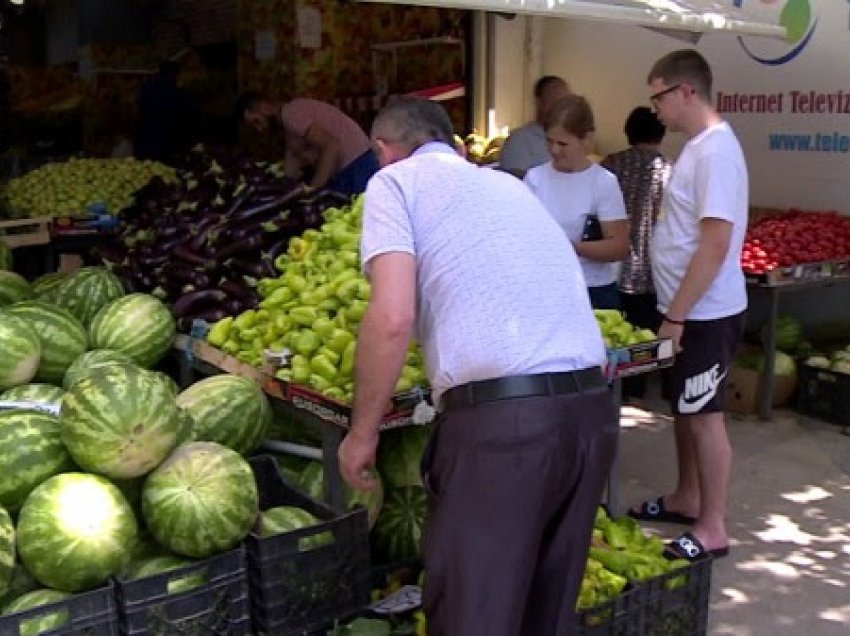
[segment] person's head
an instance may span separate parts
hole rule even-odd
[[[650,100],[660,119],[671,129],[681,130],[687,126],[688,113],[710,104],[713,77],[711,69],[707,61],[694,49],[684,49],[671,52],[657,61],[649,72],[647,80],[651,94]]]
[[[235,110],[238,119],[249,125],[259,132],[263,133],[277,128],[279,113],[279,108],[273,100],[256,91],[247,91],[238,98]]]
[[[401,97],[392,101],[379,112],[373,123],[371,131],[371,139],[382,167],[408,157],[418,148],[427,143],[436,141],[455,147],[453,126],[444,108],[436,102],[421,98]]]
[[[625,122],[624,131],[627,137],[629,145],[632,146],[643,144],[655,145],[660,144],[664,137],[666,131],[665,127],[658,118],[656,114],[649,108],[644,106],[639,106],[632,110]]]
[[[534,87],[534,93],[536,112],[536,119],[541,125],[545,122],[548,112],[554,103],[570,94],[569,86],[565,80],[557,76],[551,75],[546,75],[537,80]]]
[[[588,101],[583,96],[569,95],[553,104],[547,115],[544,125],[547,142],[555,169],[570,171],[586,164],[586,158],[591,149],[595,127],[594,116]]]

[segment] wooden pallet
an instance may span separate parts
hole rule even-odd
[[[51,217],[38,217],[0,221],[0,238],[9,248],[47,244],[51,241],[50,229]]]

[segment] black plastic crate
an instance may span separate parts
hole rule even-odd
[[[698,561],[687,567],[681,568],[627,588],[622,594],[612,601],[579,613],[577,636],[706,636],[711,582],[711,569],[713,560],[709,557]]]
[[[199,561],[190,565],[140,579],[114,581],[122,636],[146,635],[183,636],[241,636],[251,634],[249,598],[244,547],[240,545],[237,549]],[[193,576],[201,577],[205,582],[187,591],[169,593],[169,584]]]
[[[81,636],[115,636],[119,633],[118,628],[119,622],[112,583],[105,587],[95,590],[74,595],[64,600],[10,615],[0,617],[0,636],[20,636],[21,630],[29,621],[36,620],[61,612],[67,616],[67,620],[60,626],[53,630],[42,632],[40,636],[64,636],[68,635]]]
[[[246,540],[253,626],[256,633],[277,636],[299,635],[319,629],[338,619],[349,617],[369,602],[370,572],[367,511],[361,508],[341,515],[292,488],[283,479],[272,456],[262,455],[250,459],[258,483],[261,510],[279,506],[296,506],[304,509],[324,522],[318,525],[266,538],[251,533]],[[334,541],[308,550],[302,550],[305,539],[322,533],[330,533]]]
[[[846,374],[803,364],[798,366],[799,393],[798,391],[797,410],[801,413],[818,418],[831,423],[844,426],[850,425],[850,374]]]

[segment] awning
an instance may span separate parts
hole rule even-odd
[[[688,31],[698,33],[713,31],[726,31],[745,34],[784,38],[786,33],[785,27],[780,25],[775,11],[766,10],[757,3],[740,0],[357,0],[361,2],[375,2],[533,15],[593,20]]]

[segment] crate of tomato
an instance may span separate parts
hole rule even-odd
[[[764,217],[748,229],[742,251],[742,268],[750,281],[765,284],[773,284],[788,281],[847,275],[850,271],[850,219],[835,212],[824,212],[791,210],[785,213]]]

